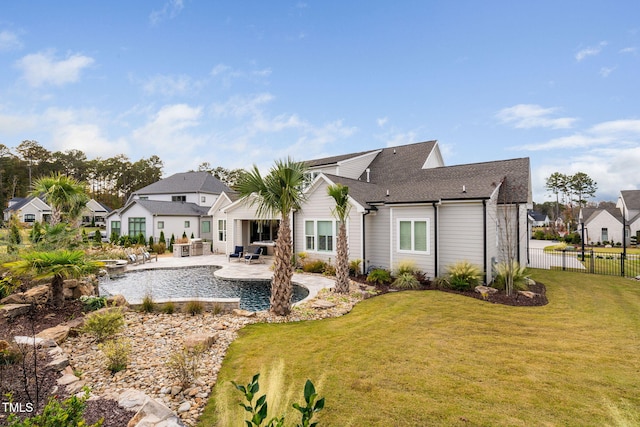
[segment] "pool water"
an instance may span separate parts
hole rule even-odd
[[[249,281],[220,279],[214,276],[214,272],[219,267],[200,266],[179,268],[139,270],[108,278],[100,282],[100,295],[107,295],[122,294],[131,304],[140,304],[145,296],[149,295],[155,300],[190,297],[197,298],[240,298],[240,307],[245,310],[258,311],[269,309],[270,289],[270,280]],[[308,288],[293,284],[293,290],[292,303],[300,301],[308,295]]]

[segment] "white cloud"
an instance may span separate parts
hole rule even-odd
[[[544,108],[538,105],[532,104],[519,104],[514,106],[502,109],[495,115],[502,123],[514,125],[515,128],[521,128],[525,129],[543,127],[543,128],[562,129],[571,128],[577,118],[566,117],[556,118],[549,117],[559,109],[557,108]]]
[[[225,64],[218,64],[211,70],[210,75],[220,81],[225,88],[229,88],[235,80],[243,79],[255,83],[264,83],[268,77],[272,74],[271,68],[255,69],[248,71],[235,69]]]
[[[620,50],[619,53],[626,54],[636,54],[638,50],[638,48],[636,47],[627,47]]]
[[[54,55],[54,51],[48,51],[27,55],[16,62],[16,66],[23,71],[23,77],[31,87],[39,87],[48,84],[59,86],[78,81],[83,70],[94,63],[94,59],[90,57],[79,54],[71,54],[67,55],[66,59],[57,60]]]
[[[22,41],[19,39],[18,35],[12,32],[7,30],[2,30],[4,31],[0,31],[0,51],[8,51],[21,49],[23,45]]]
[[[176,76],[168,75],[156,75],[146,80],[142,85],[143,89],[146,93],[151,95],[156,94],[160,94],[166,96],[171,96],[180,95],[196,91],[203,86],[204,82],[195,81],[190,77],[186,75],[180,75]]]
[[[274,99],[274,96],[268,93],[262,93],[257,95],[247,96],[242,96],[238,95],[232,97],[227,101],[223,103],[214,103],[212,106],[212,110],[215,117],[218,118],[230,117],[239,118],[250,116],[254,116],[260,113],[262,106],[270,102]]]
[[[162,9],[158,10],[153,10],[150,14],[149,19],[151,24],[154,26],[168,19],[172,19],[179,15],[184,7],[184,0],[167,0]]]
[[[617,67],[602,67],[600,70],[600,75],[605,78],[609,76]]]
[[[384,118],[378,118],[376,121],[378,127],[384,127],[387,122],[388,122],[388,118],[386,117],[382,117]]]
[[[607,41],[601,41],[598,45],[585,48],[578,51],[575,55],[575,59],[579,62],[588,57],[598,55],[607,44]]]

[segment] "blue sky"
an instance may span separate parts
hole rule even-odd
[[[0,14],[0,143],[14,148],[24,140],[35,140],[51,151],[80,149],[90,158],[125,154],[133,161],[156,154],[165,162],[164,175],[196,168],[203,162],[228,168],[269,167],[275,159],[289,156],[301,160],[434,139],[438,140],[447,165],[523,157],[531,157],[534,200],[540,202],[556,200],[544,190],[544,179],[553,172],[585,172],[598,183],[598,200],[615,200],[620,189],[640,189],[640,1],[352,1],[255,1],[215,2],[199,0],[119,1],[99,2],[75,1],[34,1],[4,2]]]

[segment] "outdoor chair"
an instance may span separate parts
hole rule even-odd
[[[243,254],[244,249],[243,246],[235,246],[234,252],[230,254],[228,254],[228,260],[230,261],[231,258],[237,258],[238,260],[239,261]]]
[[[151,253],[145,250],[144,249],[142,253],[143,263],[148,262],[150,262],[153,258],[157,263],[158,259],[157,253],[153,252],[154,253]]]
[[[264,259],[260,259],[260,255],[262,254],[262,247],[257,247],[254,251],[254,252],[250,254],[246,254],[244,258],[245,259],[245,263],[247,263],[251,264],[251,261],[254,260],[260,262],[264,262]]]

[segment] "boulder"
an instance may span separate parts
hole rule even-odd
[[[336,304],[329,301],[323,300],[316,300],[311,303],[311,307],[313,308],[320,309],[325,309],[332,308],[336,306]]]
[[[67,386],[80,380],[79,379],[79,378],[72,374],[66,374],[57,380],[57,384],[60,385]]]
[[[48,339],[54,340],[58,345],[65,341],[69,334],[70,327],[66,325],[59,325],[54,327],[46,329],[42,331],[36,335],[37,338]]]
[[[50,348],[57,347],[57,345],[54,341],[50,339],[46,339],[38,337],[20,336],[15,336],[14,341],[19,345],[26,345],[37,346],[43,348]]]
[[[161,403],[149,397],[143,393],[138,391],[129,389],[120,394],[118,401],[119,406],[131,410],[137,410],[137,412],[127,425],[127,427],[149,427],[154,426],[161,427],[185,427],[182,422],[170,409]]]
[[[212,346],[216,339],[215,335],[209,334],[195,334],[184,337],[184,346],[188,349],[193,349],[199,347],[204,350],[208,349]]]
[[[69,327],[69,336],[74,337],[79,335],[82,333],[82,329],[84,325],[85,319],[84,317],[78,317],[66,322],[65,321],[65,325]]]
[[[479,286],[477,286],[474,288],[475,292],[482,294],[480,295],[486,294],[493,294],[499,291],[495,288],[482,285]]]
[[[67,288],[72,289],[76,287],[80,284],[80,281],[77,279],[65,279],[63,284],[64,288]]]
[[[518,291],[518,294],[526,297],[532,299],[538,295],[539,294],[529,291]]]
[[[233,314],[237,316],[244,317],[253,317],[257,314],[254,312],[241,309],[233,309]]]
[[[69,367],[69,360],[67,356],[61,355],[52,360],[51,362],[47,364],[47,367],[53,367],[56,371],[60,371],[64,370],[68,365]]]
[[[123,295],[119,294],[111,296],[110,295],[107,299],[107,305],[110,306],[126,306],[129,304],[128,303]]]
[[[79,284],[74,288],[73,289],[73,297],[74,299],[78,299],[82,296],[93,296],[95,292],[95,287],[91,283],[83,282]]]
[[[6,304],[0,308],[0,315],[11,319],[18,316],[28,313],[30,309],[31,305],[29,304],[15,304]]]
[[[145,394],[141,392],[134,389],[127,389],[121,393],[118,397],[118,405],[124,409],[135,411],[139,411],[150,398]]]
[[[43,285],[36,286],[24,292],[25,303],[28,303],[38,305],[42,305],[47,303],[50,297],[50,286],[45,284]]]

